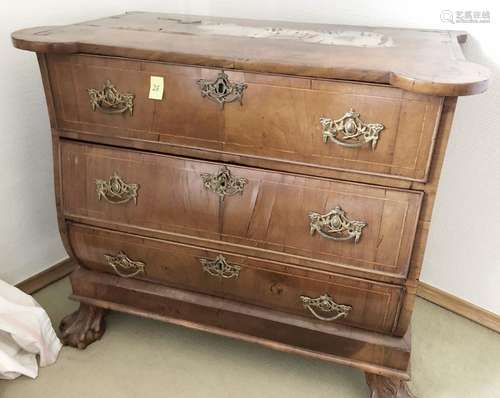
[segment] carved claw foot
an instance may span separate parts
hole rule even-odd
[[[371,393],[370,398],[416,398],[409,390],[405,381],[400,379],[381,376],[367,373],[366,376],[366,381],[370,389]]]
[[[73,313],[65,317],[61,322],[59,328],[61,332],[61,340],[64,345],[68,345],[80,349],[84,349],[90,344],[100,339],[104,333],[105,329],[105,323],[104,319],[105,313],[104,309],[81,303],[79,309]]]

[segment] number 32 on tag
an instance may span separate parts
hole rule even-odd
[[[150,84],[149,99],[160,100],[164,99],[163,98],[164,86],[164,77],[158,76],[150,76]]]

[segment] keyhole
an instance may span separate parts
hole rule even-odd
[[[275,282],[270,286],[270,290],[273,294],[280,295],[283,293],[283,287],[279,282]]]

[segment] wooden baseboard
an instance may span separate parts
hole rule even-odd
[[[70,259],[66,259],[37,274],[33,276],[28,279],[17,284],[16,287],[28,294],[32,294],[37,291],[63,278],[68,275],[76,268],[76,264]]]
[[[417,293],[418,296],[433,303],[486,327],[500,333],[500,316],[457,297],[423,282],[419,282]]]

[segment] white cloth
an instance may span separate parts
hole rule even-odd
[[[38,376],[37,354],[41,367],[49,365],[55,362],[62,345],[57,337],[47,314],[32,297],[22,292],[18,289],[0,280],[0,379],[14,379],[22,374],[34,378]]]

